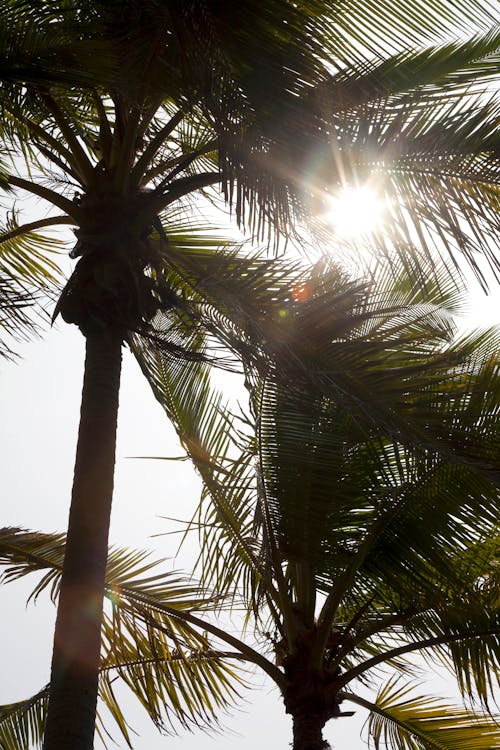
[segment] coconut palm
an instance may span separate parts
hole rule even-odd
[[[369,732],[377,746],[382,742],[394,750],[500,747],[498,724],[487,712],[499,675],[500,631],[497,582],[499,445],[498,336],[490,331],[455,342],[452,314],[462,293],[443,279],[421,292],[413,279],[393,278],[393,269],[374,273],[377,283],[355,282],[327,262],[313,270],[274,274],[273,300],[255,310],[256,295],[244,295],[245,275],[234,261],[234,283],[228,283],[225,310],[238,300],[240,317],[227,331],[226,342],[243,352],[251,413],[232,415],[211,387],[207,363],[193,361],[176,367],[151,340],[135,340],[136,350],[155,393],[176,426],[183,445],[203,479],[204,491],[193,525],[200,530],[202,578],[213,608],[230,598],[247,608],[247,635],[252,623],[252,644],[229,633],[197,606],[180,609],[165,580],[142,583],[123,571],[131,554],[120,553],[120,590],[110,585],[115,565],[111,556],[108,590],[114,603],[112,629],[106,621],[102,663],[104,685],[107,665],[128,665],[131,647],[141,654],[137,681],[122,674],[156,718],[143,691],[144,671],[159,653],[153,633],[171,636],[174,627],[193,628],[213,638],[208,652],[217,662],[243,660],[263,670],[280,688],[286,710],[293,718],[295,750],[325,748],[321,730],[329,719],[347,719],[358,705],[370,711]],[[36,592],[59,580],[63,538],[6,529],[0,541],[0,552],[10,580],[37,569],[49,569]],[[422,657],[451,671],[465,699],[479,700],[482,708],[466,709],[413,691],[407,677],[421,670]],[[18,750],[23,727],[43,728],[43,693],[23,703],[2,709],[0,730],[11,737],[10,750]],[[369,410],[369,403],[386,397],[402,412],[398,433],[383,403]],[[161,658],[157,672],[170,674],[168,658]]]
[[[148,330],[156,311],[170,309],[181,322],[195,315],[179,289],[168,286],[175,249],[166,217],[186,210],[186,198],[195,193],[221,194],[233,209],[238,222],[258,235],[292,235],[294,223],[316,212],[336,185],[359,180],[369,172],[388,176],[383,189],[403,202],[394,206],[391,227],[378,241],[384,252],[409,250],[426,254],[437,236],[449,252],[481,250],[494,263],[489,240],[496,229],[495,201],[498,189],[498,152],[493,127],[497,112],[484,96],[497,69],[499,38],[491,29],[496,9],[485,2],[437,9],[430,20],[426,4],[415,0],[404,17],[386,3],[376,10],[361,1],[347,16],[340,12],[331,18],[325,3],[268,2],[265,13],[257,2],[228,10],[217,3],[101,2],[30,4],[13,0],[6,5],[6,33],[15,37],[17,52],[26,40],[18,30],[33,27],[41,36],[56,34],[62,49],[87,51],[80,58],[85,81],[71,79],[58,57],[56,81],[38,80],[30,70],[2,86],[2,141],[12,163],[2,175],[5,185],[44,200],[57,212],[7,231],[3,238],[20,242],[30,232],[66,224],[75,227],[76,243],[71,256],[80,258],[56,306],[56,315],[79,327],[87,342],[81,417],[66,554],[56,630],[45,748],[91,746],[98,667],[101,611],[112,488],[121,349],[132,333]],[[380,63],[380,37],[366,32],[364,49],[352,50],[357,36],[363,34],[367,17],[412,45],[430,40],[433,28],[478,32],[474,39],[415,54],[397,52]],[[324,168],[311,171],[308,166],[315,154]],[[173,356],[182,354],[177,345],[164,344]]]
[[[498,333],[484,332],[455,341],[451,314],[461,293],[437,283],[422,294],[414,282],[385,273],[375,286],[351,282],[336,267],[324,267],[295,280],[287,301],[277,290],[273,308],[254,320],[261,337],[245,360],[246,381],[250,389],[251,414],[232,416],[210,393],[203,364],[191,366],[192,384],[168,371],[161,355],[150,347],[142,351],[143,368],[204,481],[204,494],[193,526],[200,529],[202,581],[214,591],[243,600],[260,642],[258,658],[241,649],[243,656],[263,669],[276,682],[293,722],[294,750],[324,749],[322,730],[327,720],[348,716],[357,705],[370,710],[369,731],[377,747],[382,740],[389,748],[500,748],[497,720],[486,715],[500,675],[500,624],[498,604],[499,395]],[[413,693],[405,678],[419,667],[410,657],[419,655],[450,670],[465,700],[479,701],[483,709],[469,710]],[[380,683],[385,670],[393,674],[374,699],[365,692]]]
[[[15,229],[18,240],[30,230],[66,223],[75,225],[78,239],[73,254],[81,258],[56,308],[65,320],[78,325],[86,339],[87,349],[80,430],[64,573],[56,627],[46,747],[92,746],[100,639],[100,619],[112,488],[117,407],[122,345],[130,331],[141,329],[158,307],[174,307],[185,316],[184,306],[166,284],[158,284],[162,275],[158,251],[149,240],[153,231],[167,244],[158,215],[188,194],[221,181],[215,130],[200,112],[199,87],[211,88],[192,53],[199,38],[200,9],[158,8],[156,3],[87,3],[71,10],[65,2],[30,8],[14,2],[8,5],[15,28],[30,23],[51,33],[54,29],[66,42],[107,39],[112,59],[127,59],[127,70],[117,69],[112,85],[101,75],[89,89],[29,81],[3,87],[4,142],[19,153],[31,170],[30,178],[13,170],[4,176],[6,183],[48,201],[60,213]],[[283,44],[295,56],[306,81],[318,70],[312,51],[320,49],[311,32],[314,22],[300,40],[296,20],[294,32],[276,41],[275,48]],[[305,18],[303,10],[296,12],[297,21]],[[212,84],[224,85],[223,77]],[[274,29],[270,20],[267,35]]]

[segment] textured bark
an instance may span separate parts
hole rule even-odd
[[[73,488],[65,556],[55,631],[49,703],[43,750],[91,750],[93,744],[97,695],[103,597],[113,485],[119,386],[121,365],[121,334],[108,331],[98,331],[87,336],[85,369]]]
[[[310,713],[309,714],[293,715],[293,750],[327,750],[331,746],[323,739],[322,732],[325,721],[321,715]]]

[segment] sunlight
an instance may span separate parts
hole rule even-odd
[[[329,198],[328,207],[325,218],[332,226],[338,235],[346,239],[352,239],[375,230],[380,226],[383,212],[383,204],[374,191],[367,186],[356,188],[343,188],[341,192]]]

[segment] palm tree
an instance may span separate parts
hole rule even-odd
[[[210,386],[200,362],[190,368],[192,384],[167,369],[161,354],[146,346],[140,355],[145,372],[204,481],[203,499],[193,523],[200,531],[202,583],[223,597],[233,594],[245,603],[261,646],[257,656],[241,648],[241,654],[264,670],[280,688],[286,711],[293,717],[293,750],[318,750],[325,747],[321,731],[328,720],[350,715],[346,703],[370,710],[369,730],[377,748],[382,740],[393,749],[500,748],[497,720],[487,715],[500,672],[500,615],[498,600],[499,399],[498,332],[481,332],[457,341],[451,315],[462,293],[442,279],[420,293],[414,279],[385,271],[373,285],[349,281],[341,270],[326,265],[297,277],[290,288],[275,289],[275,304],[258,318],[248,337],[258,337],[243,359],[252,413],[233,416],[209,392]],[[482,711],[449,706],[441,700],[415,695],[403,679],[419,668],[410,658],[417,654],[450,670],[465,700],[480,701]],[[380,682],[383,667],[393,674],[374,700],[365,691]],[[241,351],[241,333],[227,337]]]
[[[167,285],[175,253],[166,214],[185,209],[187,196],[217,187],[241,223],[259,234],[291,235],[295,221],[306,217],[338,185],[372,172],[389,175],[383,189],[404,201],[394,212],[391,228],[378,240],[384,252],[413,248],[414,254],[425,253],[438,235],[447,250],[483,251],[494,265],[489,240],[496,228],[494,205],[498,188],[498,153],[494,134],[495,110],[482,96],[497,68],[499,35],[489,31],[495,7],[467,2],[464,8],[436,10],[433,22],[482,32],[472,40],[417,54],[396,52],[389,60],[370,62],[366,56],[379,52],[380,39],[367,33],[364,53],[352,50],[352,40],[362,32],[367,18],[363,1],[349,15],[330,18],[325,3],[268,3],[264,14],[258,2],[228,10],[215,3],[100,2],[96,0],[75,4],[54,1],[42,7],[11,0],[6,9],[6,31],[22,49],[27,39],[19,30],[34,27],[38,34],[57,35],[63,49],[80,51],[84,81],[66,75],[58,57],[58,75],[53,83],[35,78],[30,70],[4,83],[2,97],[2,140],[12,162],[3,175],[4,184],[48,202],[57,212],[7,231],[3,238],[20,243],[28,233],[63,224],[74,226],[77,240],[71,256],[80,258],[56,308],[66,322],[78,325],[87,342],[81,417],[64,570],[57,618],[45,748],[92,746],[99,654],[101,612],[112,489],[121,350],[132,332],[145,332],[158,309],[170,309],[181,322],[194,314],[180,291]],[[432,28],[425,3],[414,1],[407,19],[390,13],[384,4],[369,16],[413,44],[429,38]],[[319,154],[324,168],[312,176],[307,165],[312,154]],[[181,355],[179,348],[166,345],[172,355]]]
[[[113,602],[113,623],[106,622],[102,661],[103,685],[110,664],[137,690],[154,720],[156,706],[143,689],[145,672],[152,661],[169,676],[169,662],[151,634],[170,635],[180,626],[192,641],[190,627],[212,637],[202,652],[218,661],[243,660],[262,669],[277,684],[294,727],[293,750],[325,748],[321,730],[327,721],[350,716],[356,705],[370,710],[369,731],[377,747],[381,741],[394,750],[500,748],[498,725],[487,709],[499,675],[500,625],[497,590],[499,431],[498,335],[489,331],[455,342],[452,315],[462,294],[443,277],[421,293],[413,278],[394,277],[394,267],[376,272],[376,283],[354,282],[327,261],[311,272],[274,273],[274,296],[259,312],[248,308],[258,296],[242,294],[248,281],[237,262],[232,269],[241,319],[237,337],[229,327],[226,341],[240,351],[245,349],[245,319],[261,330],[246,331],[253,343],[244,358],[251,413],[232,415],[212,391],[207,364],[196,360],[175,368],[149,339],[135,346],[155,394],[164,407],[204,482],[202,501],[193,523],[200,530],[202,582],[213,598],[180,608],[165,576],[138,582],[132,553],[111,556],[107,592]],[[6,530],[0,538],[0,555],[9,581],[41,568],[48,571],[34,593],[58,582],[62,563],[63,537]],[[419,669],[416,654],[451,671],[465,699],[481,701],[482,709],[468,709],[414,693],[406,680]],[[18,750],[25,726],[41,734],[44,718],[42,693],[26,702],[1,709],[0,731],[12,738],[8,750]],[[229,598],[246,607],[258,646],[224,631],[205,612]],[[383,402],[384,397],[402,410],[398,437]],[[259,274],[270,278],[270,264],[253,262],[253,287]],[[133,660],[135,681],[127,669],[131,647],[141,656]],[[381,683],[376,697],[366,693]],[[119,709],[102,690],[119,718]],[[415,434],[428,421],[428,432]]]

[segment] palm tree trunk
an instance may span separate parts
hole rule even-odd
[[[93,743],[97,694],[103,597],[113,485],[122,339],[121,333],[105,330],[88,334],[86,340],[86,355],[78,440],[67,540],[55,632],[48,713],[43,746],[44,750],[91,750]]]
[[[321,715],[309,713],[301,713],[303,714],[293,716],[293,750],[327,750],[331,746],[323,739],[322,732],[325,723],[324,719]]]

